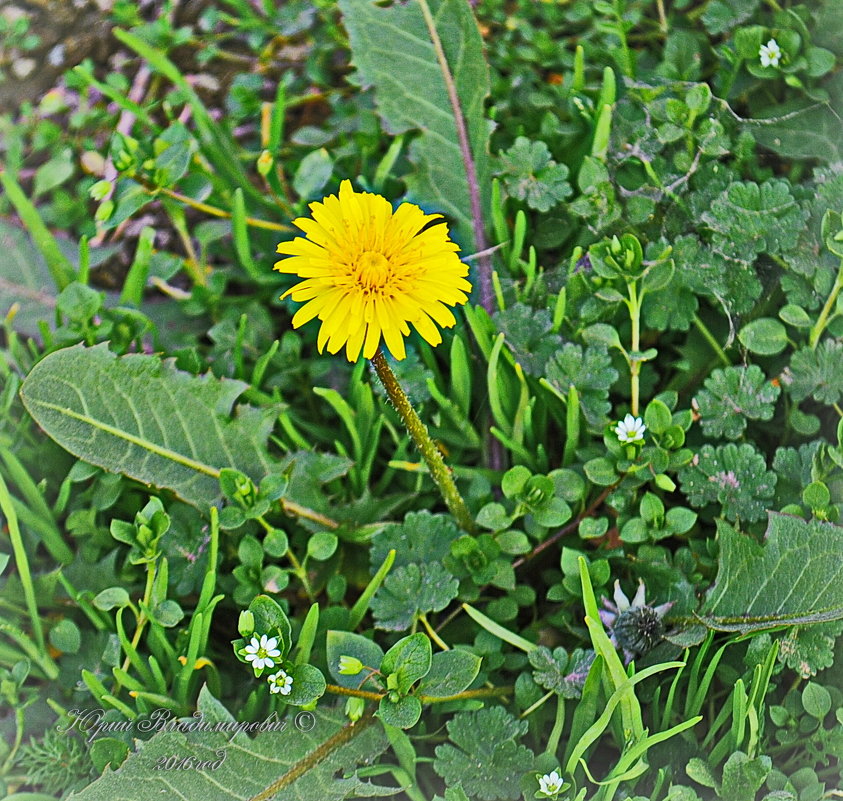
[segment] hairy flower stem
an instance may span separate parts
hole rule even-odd
[[[815,349],[823,332],[829,321],[832,309],[835,305],[838,297],[843,287],[843,261],[842,259],[836,280],[815,324],[810,333],[809,338],[809,344],[812,349]]]
[[[475,529],[474,521],[454,482],[450,469],[446,466],[439,450],[431,438],[426,427],[419,417],[386,361],[382,351],[378,350],[371,360],[377,374],[387,393],[389,399],[404,422],[411,437],[424,458],[432,478],[438,487],[449,510],[461,528],[471,534]]]
[[[468,690],[448,696],[436,696],[416,695],[422,703],[439,703],[452,701],[505,696],[511,695],[514,691],[513,686],[503,686],[499,687],[487,687]],[[328,684],[325,690],[331,694],[356,697],[366,700],[377,701],[386,696],[386,693],[379,693],[343,687],[338,685]]]

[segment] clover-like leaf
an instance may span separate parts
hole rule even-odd
[[[504,333],[506,343],[526,373],[535,376],[543,375],[546,363],[562,345],[562,337],[552,332],[552,319],[549,311],[545,309],[536,310],[522,303],[516,303],[493,316],[498,329]]]
[[[402,523],[398,525],[386,526],[373,536],[370,552],[370,560],[374,570],[380,567],[390,550],[396,550],[394,569],[410,564],[421,564],[439,562],[450,553],[450,543],[462,534],[451,517],[447,515],[434,515],[426,511],[408,513]]]
[[[520,777],[532,764],[535,754],[528,748],[518,742],[528,729],[527,721],[518,720],[499,705],[475,711],[458,713],[446,724],[451,743],[437,745],[434,768],[449,786],[461,783],[467,794],[483,801],[512,801],[521,797]]]
[[[701,425],[706,435],[716,438],[738,439],[743,433],[749,420],[769,420],[773,417],[775,402],[780,393],[780,388],[767,380],[762,371],[756,364],[748,367],[731,366],[726,368],[714,370],[696,397],[701,417]]]
[[[780,641],[779,660],[798,673],[805,680],[833,664],[836,639],[843,633],[843,620],[836,620],[812,625],[791,627]]]
[[[732,313],[743,313],[752,309],[761,292],[761,285],[750,262],[730,261],[703,244],[696,236],[689,235],[677,238],[673,243],[673,257],[677,265],[681,265],[682,269],[678,269],[671,285],[665,292],[671,293],[684,284],[695,293],[709,297]]]
[[[772,761],[769,756],[763,755],[753,758],[740,751],[734,751],[723,767],[723,776],[719,796],[734,801],[754,801],[757,792],[763,784],[772,767]]]
[[[819,440],[800,445],[798,449],[787,447],[778,448],[775,454],[772,467],[777,476],[776,495],[776,508],[780,509],[788,504],[800,504],[803,488],[812,482],[812,469],[815,455],[821,444]]]
[[[843,371],[840,367],[843,356],[843,343],[832,340],[825,340],[814,349],[807,347],[799,350],[793,354],[789,368],[784,371],[781,381],[795,401],[801,401],[810,396],[818,402],[830,405],[838,402],[843,394]]]
[[[582,689],[594,658],[594,652],[577,649],[569,655],[565,649],[560,646],[552,651],[543,645],[529,651],[528,658],[533,669],[533,679],[546,690],[551,690],[566,698],[579,698],[582,694]]]
[[[703,213],[702,219],[714,232],[712,244],[716,251],[729,259],[750,262],[760,253],[780,254],[793,248],[808,214],[796,202],[791,193],[789,183],[784,180],[768,180],[761,184],[750,182],[736,182],[729,185],[723,193],[713,201],[709,210]]]
[[[573,343],[566,343],[547,364],[545,374],[546,380],[561,393],[567,395],[571,386],[575,387],[580,397],[581,407],[586,420],[593,426],[600,427],[605,424],[610,405],[608,399],[609,389],[618,377],[618,373],[611,365],[611,361],[605,346],[593,345],[583,347]]]
[[[730,520],[744,519],[751,522],[763,518],[775,491],[776,475],[766,469],[764,457],[750,444],[738,445],[731,443],[715,448],[710,445],[703,446],[691,464],[679,470],[679,478],[684,492],[693,506],[700,509],[715,501],[721,505],[723,515]]]
[[[387,577],[372,599],[371,608],[378,628],[394,631],[404,631],[410,628],[418,615],[443,609],[458,595],[459,581],[438,562],[430,562],[419,564],[413,563],[394,569]]]
[[[525,200],[530,208],[542,212],[546,212],[570,195],[572,190],[567,180],[569,171],[567,166],[553,161],[547,145],[541,141],[531,141],[525,137],[519,135],[512,147],[500,154],[501,166],[504,187],[509,194],[519,200]]]

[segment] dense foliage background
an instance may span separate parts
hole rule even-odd
[[[817,801],[840,796],[843,741],[843,529],[843,294],[843,9],[840,2],[429,0],[111,2],[69,16],[42,2],[0,8],[0,183],[0,308],[3,330],[0,354],[0,696],[0,798],[148,799],[163,789],[187,797],[339,799],[382,794],[452,801],[530,798]],[[278,242],[297,235],[290,223],[347,177],[360,189],[443,213],[470,264],[475,295],[437,349],[412,336],[407,359],[391,365],[449,465],[477,525],[459,529],[368,363],[317,353],[315,326],[291,329],[294,304],[278,298],[294,281],[271,270]],[[279,717],[287,727],[255,735],[143,728],[154,712],[233,725]],[[246,646],[260,634],[273,637],[294,692],[274,694],[245,661]],[[646,427],[642,439],[617,426],[630,413]],[[92,44],[85,29],[109,31]]]

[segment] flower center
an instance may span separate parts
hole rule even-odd
[[[372,251],[366,251],[361,254],[357,264],[357,269],[358,279],[361,285],[368,289],[379,289],[385,285],[390,275],[390,265],[388,260],[380,253]]]

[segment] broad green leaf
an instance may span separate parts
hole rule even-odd
[[[426,634],[420,632],[401,639],[386,652],[380,667],[381,673],[386,676],[394,674],[396,683],[395,688],[401,693],[407,693],[415,682],[425,676],[431,668],[432,652],[430,640]]]
[[[357,69],[357,78],[363,86],[374,86],[377,105],[387,131],[395,135],[418,129],[420,133],[411,146],[410,157],[416,166],[416,172],[406,178],[410,198],[443,212],[458,221],[460,239],[471,249],[474,243],[471,207],[471,191],[461,150],[456,116],[449,95],[447,82],[425,16],[428,9],[454,83],[477,176],[477,191],[485,195],[490,184],[487,152],[490,126],[483,116],[484,100],[489,91],[488,69],[484,58],[482,39],[467,0],[416,0],[384,7],[369,0],[338,0],[352,49],[352,62]],[[481,206],[486,208],[488,198],[483,195]]]
[[[775,355],[783,351],[788,345],[787,331],[782,323],[772,318],[757,318],[742,328],[738,335],[739,341],[753,353],[766,356]]]
[[[582,347],[573,343],[565,343],[546,365],[545,374],[548,383],[562,395],[567,395],[569,388],[574,386],[579,395],[583,414],[590,425],[599,428],[603,426],[610,408],[608,400],[609,389],[618,377],[618,373],[612,365],[606,346],[598,345]]]
[[[329,672],[336,683],[343,687],[354,688],[360,688],[371,691],[378,691],[382,688],[371,678],[362,683],[366,676],[379,668],[383,659],[384,653],[380,646],[368,637],[346,631],[328,630],[326,637],[326,658]],[[364,666],[364,671],[357,675],[348,675],[339,673],[339,660],[341,656],[347,656],[359,659]]]
[[[456,648],[446,651],[438,652],[433,655],[430,670],[421,682],[418,688],[418,694],[433,697],[445,697],[462,692],[474,681],[480,669],[481,663],[481,658],[466,650]]]
[[[24,230],[5,221],[0,220],[0,304],[0,318],[6,318],[14,304],[18,308],[11,325],[14,330],[33,336],[39,336],[38,324],[42,321],[51,324],[54,319],[58,293],[44,258],[33,243],[32,239]],[[90,265],[95,267],[115,252],[116,248],[109,246],[90,249]],[[77,248],[63,239],[55,239],[56,246],[72,265],[78,260]]]
[[[839,115],[828,103],[815,103],[801,99],[795,99],[782,104],[778,104],[759,113],[756,118],[741,120],[743,126],[750,131],[758,143],[786,158],[809,159],[821,159],[830,163],[838,162],[843,156],[839,133],[840,121]]]
[[[386,724],[403,729],[409,729],[417,723],[421,715],[422,705],[418,698],[414,696],[404,696],[395,701],[390,700],[389,696],[384,696],[379,703],[378,715]]]
[[[199,704],[202,722],[220,731],[162,731],[147,741],[136,740],[136,749],[116,771],[109,771],[81,791],[70,796],[73,801],[145,801],[151,798],[251,798],[273,788],[264,798],[288,801],[341,801],[350,795],[381,796],[395,793],[395,788],[380,787],[361,779],[356,772],[357,766],[368,763],[387,748],[388,742],[380,726],[356,724],[360,732],[348,737],[342,714],[336,710],[322,709],[270,720],[277,728],[259,733],[252,739],[236,728],[239,724],[203,688]],[[207,768],[163,769],[174,755],[180,764],[210,763]],[[327,747],[327,754],[316,755],[316,751]]]
[[[725,522],[718,521],[720,552],[718,575],[702,610],[701,619],[711,628],[742,633],[785,624],[813,623],[843,618],[843,527],[816,520],[808,522],[793,516],[771,513],[764,543],[760,545]]]
[[[104,344],[89,348],[79,345],[51,353],[34,367],[24,382],[20,392],[27,410],[48,435],[77,457],[111,472],[119,472],[144,483],[169,489],[190,504],[206,510],[219,496],[218,474],[222,467],[236,468],[257,482],[271,469],[265,445],[273,421],[263,412],[241,406],[232,418],[231,411],[235,400],[248,386],[243,382],[210,376],[196,377],[176,370],[173,363],[137,353],[118,358]]]

